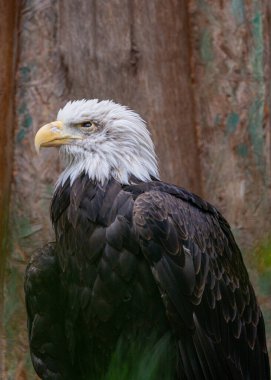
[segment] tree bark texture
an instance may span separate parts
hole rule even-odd
[[[57,151],[50,149],[43,150],[40,156],[36,155],[33,143],[35,133],[40,126],[55,119],[58,109],[71,99],[89,98],[112,99],[133,108],[146,120],[151,131],[159,160],[162,179],[185,187],[203,196],[220,208],[233,227],[235,235],[243,248],[248,249],[267,237],[271,227],[270,176],[270,56],[271,12],[268,0],[197,1],[173,0],[166,2],[159,0],[44,0],[26,0],[21,3],[17,52],[16,101],[15,123],[10,112],[6,122],[0,124],[0,135],[6,136],[9,161],[1,155],[0,178],[4,195],[8,196],[11,179],[11,149],[14,161],[10,209],[10,254],[6,268],[5,297],[5,377],[20,379],[34,378],[28,353],[23,295],[23,275],[26,263],[34,250],[53,238],[49,214],[49,205],[55,181],[61,170]],[[9,42],[4,61],[0,56],[1,80],[9,88],[0,99],[10,111],[12,97],[12,80],[1,68],[11,70],[12,50]],[[260,298],[267,311],[270,306],[264,295]],[[0,214],[8,203],[1,198]],[[258,276],[252,271],[253,281],[258,285]],[[15,24],[10,23],[10,37],[15,29]],[[14,141],[10,138],[14,125],[15,129]],[[251,257],[247,254],[247,262],[251,262]]]
[[[1,146],[0,153],[0,377],[4,370],[4,349],[5,343],[3,329],[3,322],[2,318],[3,314],[4,297],[3,296],[5,268],[7,252],[9,246],[8,241],[8,219],[9,215],[8,204],[9,204],[12,175],[13,143],[12,145],[13,137],[14,113],[13,101],[14,99],[14,76],[15,72],[16,42],[17,10],[16,1],[12,0],[9,2],[0,1],[0,44],[1,48],[0,61],[0,107],[1,111],[0,128],[0,142]]]

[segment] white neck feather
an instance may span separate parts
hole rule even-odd
[[[159,178],[159,174],[157,168],[156,163],[149,159],[145,160],[141,157],[140,159],[133,156],[126,152],[114,151],[105,152],[99,152],[87,153],[83,159],[82,155],[80,161],[74,157],[71,161],[68,157],[69,162],[65,170],[61,174],[56,183],[57,188],[60,184],[62,187],[69,178],[71,185],[75,180],[75,179],[83,173],[87,175],[92,181],[104,184],[108,179],[113,178],[121,184],[129,184],[131,176],[133,176],[139,180],[144,182],[151,181],[151,177]]]

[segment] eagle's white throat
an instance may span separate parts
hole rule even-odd
[[[108,100],[99,102],[96,98],[92,100],[82,100],[67,103],[64,108],[59,111],[57,119],[63,122],[65,128],[71,133],[72,129],[79,123],[89,120],[97,125],[97,130],[89,135],[84,136],[83,140],[74,140],[74,142],[68,145],[63,145],[60,150],[61,156],[65,158],[66,168],[58,179],[56,186],[62,185],[70,178],[71,185],[77,177],[83,173],[87,174],[91,180],[98,182],[102,184],[112,177],[122,184],[128,184],[132,176],[144,182],[151,180],[151,177],[159,178],[156,156],[152,140],[144,122],[138,114],[125,107]]]

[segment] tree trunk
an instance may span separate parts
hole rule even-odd
[[[270,154],[270,144],[271,140],[270,123],[270,2],[257,1],[249,2],[242,1],[220,2],[211,1],[205,2],[199,7],[197,1],[190,1],[190,38],[192,49],[192,65],[195,93],[195,111],[201,150],[201,170],[205,197],[221,209],[229,220],[242,247],[253,248],[256,239],[262,239],[270,233],[271,219],[263,216],[271,214],[270,192],[271,177]]]
[[[1,48],[0,61],[0,107],[1,111],[0,130],[0,140],[1,144],[0,155],[0,376],[4,370],[4,346],[3,319],[3,305],[4,301],[3,296],[5,267],[7,251],[9,246],[8,241],[8,216],[9,212],[8,208],[10,196],[11,182],[12,178],[13,138],[14,112],[13,106],[14,94],[14,81],[16,49],[16,35],[17,13],[16,0],[7,2],[0,1],[0,44]]]

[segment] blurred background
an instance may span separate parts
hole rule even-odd
[[[71,99],[91,98],[112,99],[137,111],[147,122],[152,134],[159,159],[162,180],[180,185],[202,196],[219,208],[229,221],[241,249],[265,317],[270,346],[271,324],[271,132],[270,126],[271,86],[271,0],[74,0],[0,0],[0,142],[0,317],[1,325],[0,348],[0,377],[9,380],[35,379],[28,352],[23,286],[23,278],[26,265],[34,250],[53,238],[49,214],[49,207],[54,185],[61,168],[56,149],[46,149],[37,157],[33,143],[34,135],[40,126],[55,119],[58,109]]]

